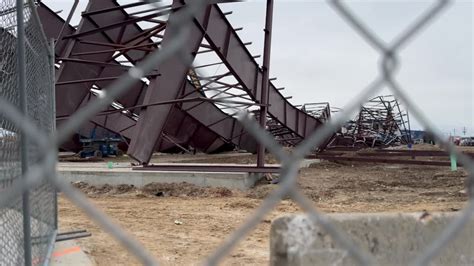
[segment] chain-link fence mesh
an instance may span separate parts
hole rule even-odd
[[[53,99],[54,87],[53,67],[51,58],[52,54],[47,41],[42,34],[42,27],[33,18],[34,14],[28,4],[25,8],[25,45],[27,108],[27,114],[32,120],[36,122],[38,127],[49,133],[52,132],[54,121],[53,111],[54,105]],[[47,253],[55,227],[56,207],[56,191],[50,181],[44,180],[33,189],[30,189],[31,215],[31,221],[32,259],[38,261],[42,261]],[[43,151],[38,144],[32,142],[28,142],[28,164],[37,164],[43,156]]]
[[[144,264],[149,265],[158,264],[154,257],[127,233],[91,204],[84,195],[56,177],[54,173],[55,154],[58,144],[65,140],[96,112],[109,105],[155,66],[171,56],[184,56],[180,49],[188,34],[186,30],[194,14],[212,1],[194,0],[178,10],[169,25],[180,29],[169,44],[154,52],[109,86],[107,93],[70,117],[53,136],[47,132],[51,127],[51,75],[46,43],[40,34],[39,25],[32,19],[35,15],[26,8],[27,65],[28,117],[23,116],[18,108],[19,93],[16,85],[15,6],[11,1],[2,1],[1,8],[1,78],[0,112],[2,116],[1,182],[0,207],[0,264],[17,264],[23,261],[21,192],[30,191],[32,202],[31,222],[34,242],[33,249],[34,258],[41,258],[47,247],[46,240],[54,229],[54,190],[47,182],[51,182],[105,230],[113,236]],[[380,53],[381,58],[378,75],[338,116],[331,119],[307,138],[289,154],[251,117],[245,114],[240,116],[240,120],[248,131],[262,144],[281,161],[281,182],[278,188],[263,201],[261,205],[247,221],[233,232],[204,262],[208,265],[217,264],[241,240],[279,203],[282,198],[289,195],[317,223],[360,264],[366,265],[375,264],[373,256],[358,247],[328,219],[316,210],[313,203],[298,190],[296,180],[300,161],[346,122],[350,115],[384,86],[388,87],[393,93],[421,123],[428,132],[432,132],[442,147],[455,155],[469,173],[468,180],[469,204],[459,217],[448,226],[438,239],[412,261],[414,265],[426,265],[463,227],[471,216],[473,211],[471,187],[474,179],[474,165],[471,160],[446,141],[412,101],[406,95],[394,77],[394,73],[401,64],[396,53],[417,35],[447,7],[448,1],[437,1],[394,40],[386,45],[377,35],[372,32],[342,2],[334,0],[329,3],[340,16]],[[29,162],[35,163],[21,179],[19,147],[19,131],[27,135],[31,144]]]
[[[26,74],[25,83],[25,92],[26,114],[39,130],[41,134],[51,134],[53,127],[53,92],[54,84],[52,74],[53,68],[47,41],[42,34],[41,26],[34,17],[33,8],[28,1],[24,3],[23,12],[24,22],[24,62],[19,63],[18,30],[16,1],[10,0],[0,2],[0,96],[3,100],[20,109],[21,96],[19,84],[19,67],[23,66]],[[0,265],[20,265],[30,260],[35,264],[40,264],[44,262],[55,232],[56,196],[54,187],[48,180],[44,180],[29,189],[29,200],[23,200],[21,194],[17,194],[11,201],[0,207]],[[22,164],[33,165],[39,162],[44,155],[44,151],[37,142],[25,142],[27,153],[26,160],[22,162],[21,153],[22,133],[12,122],[2,116],[0,122],[0,190],[2,194],[9,190],[16,184],[22,182]],[[25,254],[25,244],[31,248],[31,257],[29,249]],[[30,230],[24,230],[24,223],[29,224]],[[26,203],[30,208],[24,208]],[[27,255],[29,260],[24,260]]]
[[[0,21],[0,96],[17,107],[19,102],[19,92],[17,89],[17,81],[16,68],[17,64],[16,49],[16,18],[15,5],[14,1],[3,1],[0,5],[1,14]],[[19,194],[0,211],[0,264],[9,264],[22,263],[23,259],[23,249],[22,238],[23,240],[22,206],[21,195]],[[0,185],[2,192],[10,188],[13,183],[18,181],[21,176],[20,145],[18,133],[18,129],[9,121],[1,117],[0,128],[0,134],[1,138],[0,143],[1,168]]]

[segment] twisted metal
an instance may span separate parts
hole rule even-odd
[[[308,213],[310,219],[317,223],[342,247],[347,251],[359,265],[372,265],[377,263],[372,255],[354,245],[346,233],[337,228],[327,217],[316,209],[311,201],[298,190],[296,180],[300,162],[314,147],[319,145],[345,123],[350,116],[372,95],[386,85],[392,92],[422,124],[426,130],[432,133],[443,148],[456,156],[470,174],[468,180],[469,204],[458,218],[445,228],[440,237],[416,258],[412,260],[412,265],[427,265],[442,248],[463,228],[474,212],[473,196],[474,180],[474,165],[470,158],[456,150],[454,146],[443,139],[440,133],[409,98],[393,76],[400,65],[397,52],[425,28],[447,8],[449,1],[443,0],[437,1],[410,26],[405,29],[393,42],[386,44],[354,15],[341,1],[333,0],[328,3],[359,35],[380,53],[381,58],[378,76],[336,117],[331,118],[325,125],[317,129],[312,136],[306,139],[289,154],[275,140],[268,132],[261,128],[255,120],[244,113],[240,114],[239,119],[247,131],[282,162],[280,177],[282,181],[277,189],[268,196],[245,223],[238,228],[215,250],[203,261],[203,265],[216,265],[231,251],[233,247],[256,227],[266,214],[274,208],[285,196],[289,196]],[[0,102],[0,113],[2,117],[2,123],[6,123],[29,138],[36,148],[47,152],[46,156],[37,158],[19,182],[13,183],[5,193],[0,194],[0,210],[4,210],[17,203],[15,201],[24,191],[34,191],[45,182],[53,185],[106,231],[115,238],[144,265],[158,265],[156,259],[137,241],[92,204],[86,197],[67,183],[57,178],[55,172],[56,147],[66,140],[89,118],[110,104],[133,84],[147,74],[155,65],[172,56],[178,56],[187,62],[191,60],[182,52],[181,47],[187,38],[187,26],[191,22],[193,15],[206,5],[217,1],[195,0],[188,1],[184,8],[179,10],[174,20],[169,22],[170,27],[179,27],[178,33],[169,44],[151,54],[139,64],[132,68],[124,75],[110,85],[105,94],[71,116],[65,124],[54,133],[47,132],[37,125],[38,118],[33,114],[22,114],[14,100],[1,93]],[[33,1],[29,0],[28,3],[32,10],[31,15],[37,19]],[[18,171],[7,175],[19,176]],[[6,252],[5,256],[16,256]],[[144,1],[152,4],[157,1]],[[42,42],[47,43],[43,36]]]

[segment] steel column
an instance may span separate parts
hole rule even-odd
[[[267,0],[266,16],[266,20],[264,32],[265,32],[264,45],[262,73],[262,90],[260,102],[263,106],[260,106],[260,126],[265,129],[266,128],[266,124],[268,109],[268,99],[269,77],[270,64],[271,48],[271,44],[273,17],[273,7],[274,3],[273,0]],[[257,149],[257,166],[262,168],[265,164],[265,147],[259,142]]]

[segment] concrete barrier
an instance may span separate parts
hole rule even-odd
[[[377,213],[379,214],[334,214],[329,217],[334,225],[349,236],[357,247],[373,255],[376,260],[376,265],[407,265],[411,260],[424,251],[427,246],[433,242],[453,219],[458,214],[452,213],[441,213],[426,215],[421,213],[399,214]],[[270,264],[275,266],[286,265],[356,265],[356,263],[348,253],[332,240],[331,236],[314,223],[306,215],[298,215],[279,218],[272,223],[270,242],[271,250]],[[451,241],[434,259],[430,265],[474,265],[474,221],[472,218],[455,240]]]

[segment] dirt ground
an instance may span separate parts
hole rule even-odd
[[[220,188],[202,188],[187,184],[151,184],[140,190],[130,186],[112,186],[92,187],[84,183],[74,184],[87,194],[91,201],[112,218],[138,240],[165,265],[190,265],[197,264],[220,245],[227,236],[253,213],[263,200],[278,185],[262,183],[245,192]],[[467,174],[462,168],[452,173],[448,167],[429,166],[322,162],[301,170],[298,179],[298,184],[303,193],[314,202],[314,206],[319,210],[326,213],[343,212],[386,212],[457,211],[464,207],[467,197],[464,187]],[[61,195],[59,202],[60,231],[67,231],[73,229],[87,229],[92,233],[92,237],[79,240],[80,244],[92,257],[97,265],[133,265],[139,263],[111,237],[99,228],[87,217],[65,198]],[[269,254],[269,232],[272,220],[283,215],[302,212],[298,206],[288,199],[281,201],[278,207],[268,214],[255,229],[238,244],[231,254],[227,256],[223,264],[228,265],[239,265],[250,264],[263,265],[268,264]],[[241,155],[234,157],[230,155],[221,157],[217,161],[222,163],[243,160]],[[186,154],[184,160],[205,160],[206,156],[189,158]]]

